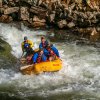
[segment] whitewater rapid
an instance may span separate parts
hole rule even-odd
[[[100,50],[91,46],[83,46],[77,45],[74,43],[70,43],[64,42],[62,43],[54,43],[54,44],[59,50],[61,58],[63,62],[63,66],[61,70],[59,72],[53,73],[44,73],[37,76],[38,75],[23,75],[19,72],[15,73],[12,69],[10,70],[5,69],[1,68],[0,71],[0,77],[1,75],[0,82],[0,89],[2,89],[2,87],[5,91],[11,93],[9,94],[17,95],[25,97],[35,95],[46,96],[72,93],[77,93],[85,95],[87,94],[94,97],[95,98],[100,98],[99,93],[100,95]],[[26,36],[35,43],[35,47],[33,48],[38,48],[39,43],[40,41],[40,37],[47,34],[47,31],[37,31],[31,30],[27,28],[22,25],[21,30],[20,30],[15,27],[5,24],[0,24],[0,36],[2,36],[2,39],[9,43],[11,45],[12,49],[11,53],[18,58],[20,58],[22,53],[21,49],[21,45],[20,45],[23,40],[24,36]],[[13,87],[12,90],[12,92],[9,92],[9,88],[12,86]]]

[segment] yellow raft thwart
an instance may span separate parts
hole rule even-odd
[[[30,74],[28,75],[33,74],[38,74],[44,72],[54,72],[59,71],[62,67],[62,61],[59,59],[52,61],[43,62],[33,65],[29,65],[21,67],[20,70],[23,74]]]

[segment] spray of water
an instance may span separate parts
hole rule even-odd
[[[61,58],[63,62],[63,66],[61,70],[61,71],[54,73],[44,73],[37,76],[35,75],[30,75],[32,76],[26,75],[22,75],[20,72],[16,73],[11,70],[5,70],[1,69],[0,72],[0,76],[2,76],[0,79],[0,87],[4,86],[5,87],[3,84],[6,84],[8,87],[12,85],[18,93],[19,94],[23,96],[31,95],[36,94],[44,95],[57,94],[62,92],[63,93],[77,91],[82,91],[86,93],[90,93],[90,94],[95,96],[99,98],[100,88],[97,87],[100,87],[100,63],[100,53],[97,49],[93,47],[83,46],[77,46],[76,44],[60,43],[55,43],[56,46],[59,50]],[[18,58],[20,58],[22,52],[21,49],[21,45],[20,45],[23,40],[23,37],[26,36],[35,43],[35,48],[37,48],[40,41],[40,39],[39,35],[46,35],[46,31],[37,31],[31,30],[23,26],[21,30],[11,26],[3,24],[0,24],[0,36],[11,45],[12,49],[12,54],[16,56]],[[31,91],[35,91],[34,93]]]

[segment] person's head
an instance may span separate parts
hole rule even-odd
[[[24,38],[24,42],[26,42],[28,39],[26,35]]]
[[[45,37],[41,37],[41,41],[43,44],[46,40],[45,39]]]

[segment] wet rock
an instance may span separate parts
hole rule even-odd
[[[0,38],[0,69],[2,67],[3,68],[7,68],[7,66],[12,66],[11,65],[12,63],[15,64],[17,60],[14,56],[14,55],[11,54],[11,46],[6,42]],[[4,67],[1,66],[6,66]],[[10,67],[10,68],[11,68],[12,67]]]
[[[96,28],[93,28],[93,29],[90,35],[90,39],[92,42],[96,42],[100,36],[98,32],[97,33]]]
[[[54,22],[55,17],[55,13],[53,13],[49,15],[49,20],[50,22]]]
[[[37,5],[39,6],[44,2],[42,0],[38,0],[38,1]]]
[[[32,25],[35,29],[37,27],[40,28],[38,27],[43,28],[47,25],[45,23],[37,22],[33,22]]]
[[[29,14],[28,7],[21,7],[20,10],[20,19],[23,20],[29,20]]]
[[[2,4],[2,0],[0,0],[0,9],[3,5]]]
[[[91,9],[98,10],[99,9],[99,5],[98,7],[99,0],[88,0],[87,3],[90,7]]]
[[[3,4],[3,9],[5,9],[9,8],[7,4],[5,4],[4,6]]]
[[[19,7],[10,7],[12,8],[8,8],[4,9],[4,14],[10,14],[16,12],[20,11],[19,10]]]
[[[3,14],[4,12],[4,8],[0,8],[0,13]]]
[[[41,0],[40,1],[38,4],[38,6],[40,6],[46,9],[49,9],[49,2],[48,1],[44,1],[44,2]]]
[[[35,4],[33,3],[37,1],[35,0],[20,0],[22,3],[25,2],[28,4],[33,5],[31,4]]]
[[[60,28],[68,27],[71,28],[76,27],[80,28],[93,27],[96,25],[96,26],[100,26],[100,13],[98,9],[98,8],[92,6],[98,6],[100,10],[100,0],[97,0],[93,1],[93,5],[90,4],[92,4],[92,0],[88,0],[91,2],[89,3],[88,1],[80,0],[0,0],[0,8],[0,12],[1,16],[5,14],[6,14],[14,19],[12,20],[19,21],[25,21],[31,24],[31,23],[35,23],[38,24],[38,25],[35,26],[39,26],[39,22],[41,25],[45,24],[45,21],[43,20],[46,20],[46,22],[48,25],[49,27],[51,24],[51,28],[54,25],[58,26]],[[33,16],[37,16],[39,18],[37,18]],[[1,2],[3,1],[3,3]],[[18,12],[19,11],[21,12]]]
[[[3,4],[8,4],[8,0],[1,0],[5,3]]]
[[[66,20],[62,20],[57,23],[59,28],[63,28],[67,26],[67,24]]]
[[[31,12],[35,14],[40,16],[41,18],[45,18],[46,16],[46,10],[41,7],[34,6],[36,7],[32,7],[30,8],[30,12]]]
[[[100,12],[96,14],[96,18],[99,20],[100,20]]]
[[[40,19],[36,16],[33,17],[33,22],[37,22],[44,23],[47,21],[44,19]]]
[[[8,23],[12,21],[13,20],[11,16],[6,15],[2,15],[0,18],[0,22]]]
[[[46,26],[46,20],[44,19],[42,19],[36,16],[35,15],[31,21],[33,21],[31,23],[32,27],[38,28],[42,28]]]
[[[70,28],[72,28],[76,25],[72,22],[71,22],[66,25]]]
[[[22,20],[23,25],[24,25],[28,27],[32,26],[31,25],[30,21],[25,21],[27,20],[23,21]]]
[[[14,0],[9,0],[8,4],[13,7],[15,6],[15,4]]]

